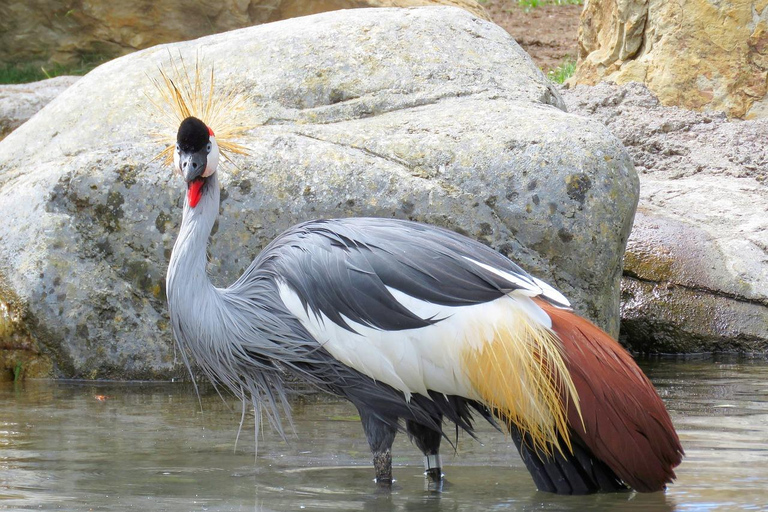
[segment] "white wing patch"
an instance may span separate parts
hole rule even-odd
[[[538,279],[539,278],[531,277],[534,281],[542,290],[542,295],[545,297],[550,299],[555,302],[560,306],[570,308],[571,305],[567,298],[554,288],[548,284]]]
[[[523,288],[514,291],[533,297],[541,295],[555,302],[559,305],[565,307],[571,307],[570,303],[561,293],[551,286],[538,278],[532,276],[528,279],[504,271],[487,265],[465,256],[465,259],[506,280],[511,283]]]
[[[408,399],[412,393],[427,395],[427,390],[474,399],[480,399],[470,382],[464,369],[464,356],[469,348],[477,349],[493,341],[499,331],[515,327],[509,323],[524,314],[532,321],[548,328],[552,327],[550,317],[535,304],[524,290],[518,290],[489,302],[469,306],[451,307],[427,302],[388,287],[393,297],[410,311],[421,318],[441,320],[435,324],[421,328],[396,331],[385,331],[369,327],[344,318],[346,323],[356,332],[351,332],[339,326],[322,313],[318,315],[306,310],[296,292],[283,281],[279,285],[280,297],[287,308],[331,355],[341,362],[368,376],[403,392]]]
[[[527,295],[533,296],[540,295],[542,291],[534,282],[496,268],[480,262],[468,257],[464,256],[465,259],[482,268],[516,285],[529,292]]]

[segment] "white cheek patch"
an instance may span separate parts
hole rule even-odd
[[[216,141],[214,136],[210,136],[211,151],[207,154],[207,163],[206,168],[202,176],[206,178],[210,176],[216,172],[218,166],[219,158],[219,149]]]
[[[174,150],[173,157],[173,168],[175,173],[181,174],[180,163],[180,154],[179,150],[175,148]]]

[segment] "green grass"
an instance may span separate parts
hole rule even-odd
[[[532,9],[545,5],[583,5],[584,0],[518,0],[518,6],[522,8],[527,12],[528,12]],[[504,4],[512,0],[498,0],[493,2],[494,4],[499,3],[503,11],[510,12],[513,10]],[[477,0],[479,4],[488,7],[488,3],[493,1],[491,0]]]
[[[13,381],[16,383],[20,382],[23,375],[23,363],[19,362],[17,362],[14,368],[13,372],[14,376]]]
[[[97,56],[92,56],[85,58],[79,62],[71,65],[67,65],[44,63],[20,63],[0,64],[0,84],[13,84],[28,83],[64,75],[83,75],[109,59],[105,57]]]
[[[535,8],[539,7],[543,5],[583,5],[583,0],[518,0],[518,5],[528,11]]]
[[[17,64],[13,65],[9,64],[0,65],[0,84],[12,84],[33,82],[41,79],[42,71],[39,67],[31,65],[23,65]]]
[[[548,78],[552,81],[559,84],[563,83],[574,74],[576,67],[576,61],[569,57],[567,57],[558,67],[551,70],[547,73]]]

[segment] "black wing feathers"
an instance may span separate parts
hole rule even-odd
[[[514,275],[522,281],[534,285],[527,273],[508,259],[485,245],[440,228],[394,219],[356,218],[310,222],[296,226],[273,241],[253,264],[263,269],[270,266],[276,279],[286,282],[299,296],[305,308],[318,316],[321,312],[338,325],[353,331],[345,319],[382,330],[398,330],[418,328],[438,322],[442,318],[422,318],[407,309],[394,298],[387,288],[393,288],[420,300],[447,306],[462,306],[488,302],[521,287],[466,259],[471,259]]]

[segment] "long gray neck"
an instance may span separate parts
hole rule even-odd
[[[182,348],[182,355],[189,367],[184,350],[188,349],[199,364],[218,354],[210,354],[209,349],[216,340],[224,338],[222,331],[227,325],[221,319],[220,313],[223,308],[220,291],[212,285],[206,271],[208,240],[218,213],[220,196],[218,181],[215,172],[208,180],[200,200],[195,208],[191,208],[185,193],[182,223],[177,240],[174,245],[166,278],[166,288],[171,324],[177,341]]]
[[[220,193],[217,172],[208,178],[203,195],[195,208],[190,207],[186,193],[184,201],[183,216],[180,230],[172,252],[166,282],[169,303],[173,309],[178,301],[194,300],[202,294],[212,293],[214,289],[208,278],[206,270],[208,240],[218,214],[220,199]]]
[[[184,211],[180,231],[172,252],[166,280],[166,288],[171,324],[185,362],[190,370],[187,352],[211,380],[225,383],[235,395],[244,400],[252,400],[257,410],[264,410],[278,431],[283,434],[278,409],[281,405],[288,412],[282,373],[286,369],[311,377],[304,369],[310,365],[320,368],[329,363],[316,343],[292,315],[280,307],[279,293],[273,282],[250,273],[230,288],[218,289],[210,282],[206,271],[208,239],[218,214],[220,197],[218,181],[215,172],[208,180],[202,197],[194,209],[190,207],[185,195]],[[316,385],[321,386],[323,381],[317,380]]]
[[[236,354],[237,337],[232,334],[240,331],[249,324],[225,298],[227,291],[213,286],[206,272],[208,238],[218,214],[220,198],[219,184],[215,172],[207,181],[200,202],[192,209],[185,194],[182,224],[170,259],[166,282],[166,288],[171,324],[186,365],[192,371],[186,354],[189,353],[211,380],[225,383],[239,398],[244,398]]]

